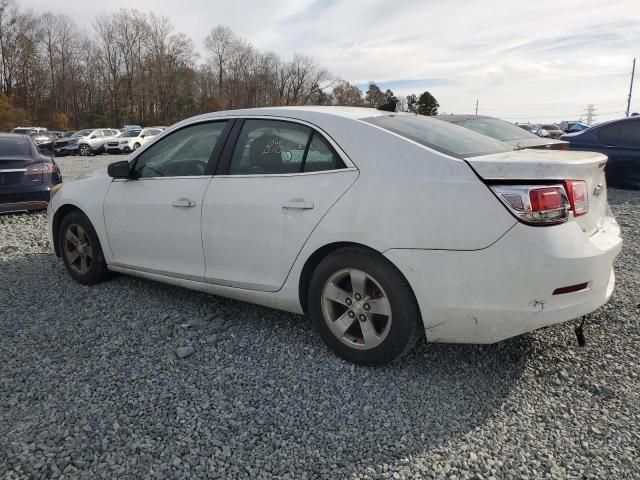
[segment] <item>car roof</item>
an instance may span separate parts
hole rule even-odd
[[[315,118],[319,115],[329,117],[339,117],[357,120],[378,116],[393,115],[408,115],[410,114],[399,112],[385,112],[374,108],[358,107],[324,106],[287,106],[283,107],[272,107],[230,110],[207,113],[188,119],[190,121],[213,119],[220,117],[235,116],[266,116],[289,117],[305,120]]]

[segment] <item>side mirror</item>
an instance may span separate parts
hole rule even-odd
[[[108,175],[115,179],[125,179],[130,178],[130,174],[131,172],[129,162],[125,160],[121,161],[114,162],[108,165]]]
[[[96,137],[95,135],[92,135],[88,138],[93,139],[97,138]]]
[[[140,138],[145,138],[145,135],[140,135]]]

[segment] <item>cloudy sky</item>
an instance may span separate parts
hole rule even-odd
[[[38,11],[50,10],[71,15],[82,27],[89,28],[96,14],[134,6],[142,12],[153,11],[171,18],[177,29],[188,34],[200,52],[207,32],[216,25],[225,23],[259,49],[275,51],[286,57],[298,51],[314,56],[335,75],[363,87],[371,80],[401,95],[429,90],[440,102],[442,113],[472,113],[478,100],[480,113],[517,121],[555,121],[577,119],[589,103],[596,105],[597,121],[622,116],[626,108],[632,59],[640,54],[640,0],[405,0],[393,1],[371,0],[135,0],[110,0],[106,2],[86,0],[18,0],[21,6]],[[640,110],[640,82],[632,109]]]

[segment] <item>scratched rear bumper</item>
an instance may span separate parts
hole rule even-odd
[[[421,310],[428,341],[452,343],[492,343],[543,327],[577,318],[595,310],[607,302],[613,291],[614,285],[613,261],[621,248],[620,230],[613,217],[605,217],[598,232],[588,238],[575,221],[552,227],[530,227],[518,224],[492,246],[479,251],[443,251],[400,249],[388,250],[385,254],[404,274],[413,288]],[[554,289],[589,282],[585,289],[572,293],[553,295]]]

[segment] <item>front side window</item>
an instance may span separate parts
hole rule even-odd
[[[227,121],[221,121],[194,125],[181,129],[159,140],[137,157],[134,168],[135,178],[188,176],[204,175],[207,164],[216,145],[221,140]]]
[[[397,115],[384,115],[362,119],[368,123],[377,126],[445,154],[460,158],[470,157],[510,151],[514,149],[502,142],[459,126],[427,116],[409,114]]]
[[[327,142],[317,133],[307,126],[286,121],[275,120],[250,119],[245,121],[235,146],[229,168],[229,174],[234,175],[269,174],[282,174],[329,170],[346,167],[343,162]]]

